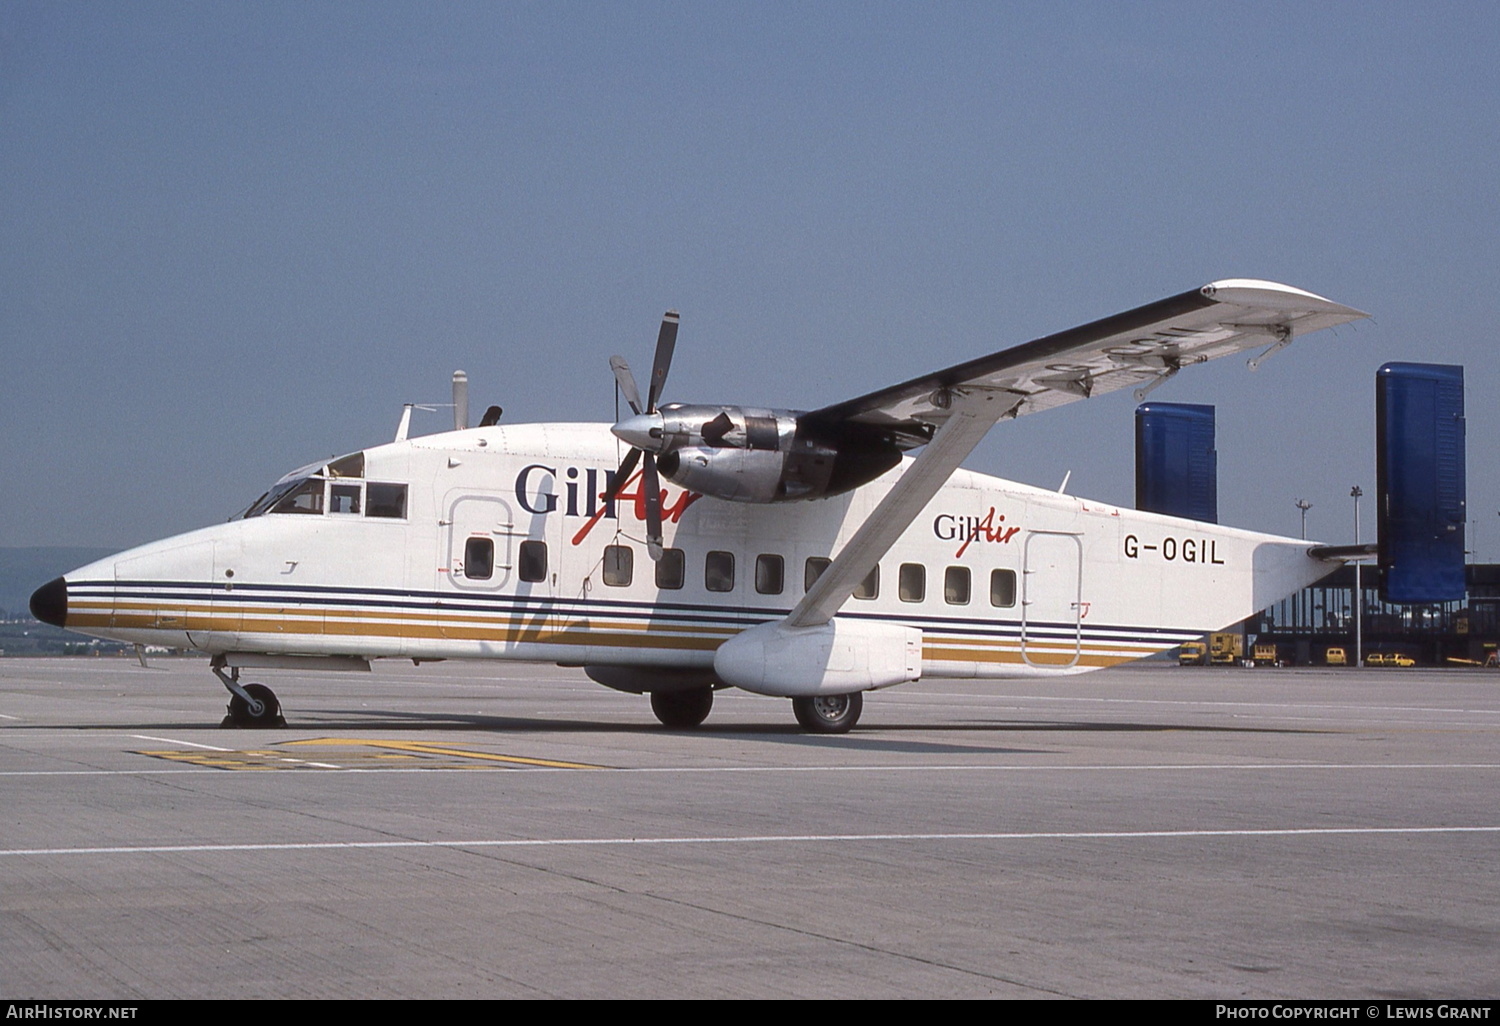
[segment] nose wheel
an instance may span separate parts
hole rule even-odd
[[[286,723],[281,711],[279,701],[271,688],[259,683],[239,684],[239,667],[232,667],[226,675],[220,656],[211,665],[214,673],[232,694],[221,727],[252,728],[284,727]]]
[[[286,722],[281,712],[279,701],[272,690],[263,684],[252,683],[244,685],[248,700],[237,694],[231,696],[222,726],[249,728],[284,727]]]

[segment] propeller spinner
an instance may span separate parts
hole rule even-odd
[[[644,455],[642,487],[645,495],[648,553],[653,560],[659,560],[663,552],[660,484],[656,461],[668,445],[657,404],[667,377],[675,347],[680,318],[676,311],[668,311],[664,316],[658,337],[646,404],[642,407],[640,394],[628,363],[621,356],[613,356],[610,362],[616,381],[634,415],[613,425],[612,433],[632,447],[619,466],[613,486],[604,497],[612,502]]]

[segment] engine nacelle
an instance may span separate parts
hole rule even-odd
[[[839,494],[871,481],[899,463],[902,450],[882,432],[844,428],[837,437],[802,424],[796,411],[701,405],[670,404],[661,408],[663,434],[671,446],[656,461],[661,474],[681,487],[726,500],[753,503],[767,503],[817,498]]]

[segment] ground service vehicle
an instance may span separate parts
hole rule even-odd
[[[1279,664],[1277,645],[1273,643],[1257,643],[1253,646],[1251,659],[1256,667],[1273,667]]]
[[[1179,651],[1179,665],[1187,666],[1189,665],[1199,666],[1207,664],[1207,645],[1202,641],[1189,641],[1182,644]]]
[[[1209,660],[1212,665],[1236,665],[1241,661],[1243,654],[1243,636],[1237,632],[1217,632],[1210,635],[1209,650]]]

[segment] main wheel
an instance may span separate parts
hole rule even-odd
[[[862,693],[857,692],[843,695],[792,698],[794,712],[800,725],[809,733],[832,734],[846,733],[858,722],[862,709]]]
[[[285,726],[278,699],[270,688],[260,683],[245,684],[245,691],[262,705],[259,713],[254,713],[250,704],[238,695],[231,696],[222,726],[228,727],[265,728]]]
[[[663,725],[673,728],[691,728],[699,726],[708,716],[713,704],[713,690],[710,686],[688,690],[654,691],[650,696],[652,711]]]

